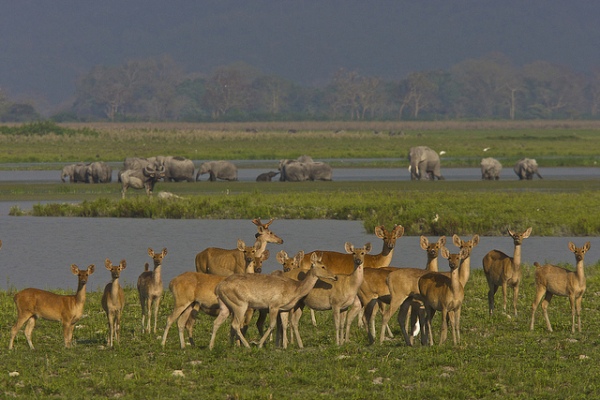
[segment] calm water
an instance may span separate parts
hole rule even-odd
[[[0,289],[35,287],[46,289],[76,289],[76,278],[71,274],[69,266],[74,263],[83,268],[90,264],[96,264],[96,271],[89,281],[89,290],[99,290],[111,279],[103,261],[108,258],[115,262],[126,258],[128,268],[121,274],[124,284],[135,286],[145,262],[151,262],[146,249],[160,250],[165,246],[168,250],[163,269],[165,288],[172,277],[186,271],[195,270],[194,260],[197,253],[207,247],[235,248],[238,237],[247,242],[253,241],[256,228],[249,220],[166,220],[86,218],[8,217],[4,211],[5,206],[0,208],[0,238],[3,244],[0,254]],[[375,253],[381,250],[381,240],[364,230],[361,222],[320,220],[275,220],[270,228],[284,240],[284,245],[268,244],[271,256],[263,268],[266,273],[281,268],[274,256],[282,248],[291,255],[300,250],[310,251],[320,249],[343,251],[344,242],[348,241],[359,246],[371,241]],[[545,262],[574,264],[574,256],[566,246],[570,239],[579,247],[588,239],[591,243],[591,249],[586,256],[586,264],[595,263],[600,256],[600,238],[550,238],[533,237],[525,240],[523,247],[523,263]],[[398,240],[392,265],[424,267],[426,259],[425,252],[419,247],[419,237],[403,237]],[[473,253],[472,268],[481,268],[481,260],[487,251],[496,248],[512,255],[512,240],[507,237],[483,237]],[[447,271],[447,261],[442,259],[439,267]],[[452,252],[455,246],[448,244]]]

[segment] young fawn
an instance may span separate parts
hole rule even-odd
[[[71,347],[73,331],[75,325],[81,317],[83,313],[86,296],[86,285],[89,277],[94,271],[95,267],[93,264],[89,266],[84,270],[80,270],[75,264],[71,264],[71,269],[72,273],[78,276],[78,288],[75,295],[60,295],[39,289],[31,288],[25,289],[15,294],[14,299],[17,310],[17,320],[11,330],[11,335],[8,349],[13,349],[14,340],[21,327],[27,322],[24,332],[30,348],[34,349],[32,342],[32,332],[35,326],[36,320],[40,317],[47,320],[56,321],[60,321],[63,326],[63,334],[65,347]]]
[[[586,280],[584,272],[584,257],[586,253],[590,248],[590,242],[588,241],[581,247],[576,247],[573,242],[569,242],[568,247],[574,253],[576,260],[576,271],[569,271],[563,268],[549,264],[542,266],[536,262],[534,264],[536,268],[535,274],[536,294],[532,307],[532,315],[531,319],[530,330],[534,330],[535,314],[538,305],[543,298],[542,307],[548,330],[552,333],[552,328],[548,316],[547,309],[553,295],[569,297],[572,315],[572,333],[575,333],[575,315],[577,315],[578,321],[578,329],[581,333],[581,307],[582,297],[586,289]]]
[[[154,267],[153,271],[149,271],[146,267],[144,272],[139,276],[137,284],[142,311],[142,332],[150,333],[151,325],[151,320],[152,308],[154,312],[154,327],[153,332],[156,333],[158,312],[163,291],[163,284],[161,274],[162,262],[167,253],[167,249],[163,248],[162,252],[156,253],[150,248],[148,248],[148,255],[153,259]]]
[[[111,282],[106,285],[104,291],[101,301],[102,306],[107,316],[108,322],[108,334],[107,345],[112,348],[115,338],[118,344],[120,337],[121,316],[125,303],[125,297],[123,288],[119,285],[120,272],[126,268],[126,261],[122,259],[119,265],[113,265],[109,259],[105,259],[105,268],[111,272]]]

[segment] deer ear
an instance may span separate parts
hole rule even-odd
[[[446,247],[442,247],[441,250],[441,254],[443,258],[448,259],[450,254],[448,249]]]
[[[270,256],[270,251],[267,249],[265,249],[261,256],[262,261],[266,261]]]
[[[71,266],[71,271],[74,275],[78,275],[79,273],[79,269],[77,265],[73,264]]]
[[[366,243],[365,248],[366,252],[369,253],[372,249],[372,245],[369,241],[369,243]]]
[[[477,246],[479,243],[480,238],[478,234],[475,234],[472,239],[473,246]]]
[[[381,239],[384,238],[385,234],[384,227],[383,225],[381,226],[376,226],[374,230],[376,236]]]
[[[354,249],[354,247],[350,242],[346,242],[345,245],[345,249],[347,253],[352,253]]]
[[[590,249],[591,245],[589,241],[584,244],[584,249],[586,252]]]
[[[246,244],[242,241],[244,240],[238,239],[237,244],[237,249],[241,251],[244,251],[245,245]]]
[[[454,234],[452,238],[453,240],[453,244],[457,247],[461,247],[462,245],[462,239],[456,234]]]
[[[530,235],[532,231],[532,227],[529,227],[523,234],[523,238],[528,238]]]
[[[438,243],[440,246],[441,247],[446,245],[446,236],[442,236],[438,239]]]
[[[150,257],[153,257],[154,255],[154,251],[150,248],[148,248],[147,252]]]
[[[427,250],[428,244],[429,246],[429,242],[427,238],[428,237],[422,236],[420,238],[420,245],[423,250]]]
[[[575,252],[576,248],[575,244],[574,243],[570,241],[568,244],[568,247],[571,252]]]
[[[279,263],[283,265],[285,261],[288,257],[287,253],[283,250],[280,250],[276,255],[276,259]]]
[[[122,261],[121,259],[120,265],[122,269],[125,269],[126,267],[126,261],[124,258]]]
[[[111,270],[112,266],[112,265],[111,261],[107,258],[105,261],[105,265],[106,269]]]
[[[95,270],[95,266],[96,265],[92,264],[88,266],[87,271],[89,275],[93,274]]]
[[[396,238],[400,238],[404,233],[404,227],[400,225],[396,225],[394,228],[394,230]]]

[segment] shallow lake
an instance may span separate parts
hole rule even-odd
[[[207,247],[235,248],[238,237],[247,242],[253,242],[257,227],[247,220],[164,220],[95,218],[9,217],[5,212],[0,212],[0,238],[3,244],[0,254],[0,289],[35,287],[46,289],[76,289],[76,279],[70,272],[70,264],[77,264],[81,269],[95,263],[96,271],[89,281],[88,290],[101,290],[110,279],[110,274],[104,267],[104,260],[108,258],[115,263],[125,258],[128,267],[122,272],[122,283],[135,287],[139,274],[144,270],[144,263],[151,261],[147,253],[148,246],[159,252],[165,246],[168,250],[163,269],[163,280],[166,289],[170,280],[182,272],[195,270],[194,255]],[[285,241],[282,245],[269,244],[270,258],[264,263],[263,274],[281,268],[274,257],[278,251],[284,250],[291,255],[300,250],[329,250],[344,251],[344,243],[348,241],[358,246],[371,242],[375,253],[381,252],[382,242],[375,235],[366,233],[360,221],[302,220],[275,220],[269,228]],[[523,263],[545,262],[574,264],[574,257],[566,245],[570,239],[579,247],[588,239],[591,243],[591,249],[586,256],[586,264],[596,263],[600,256],[600,238],[530,237],[523,242]],[[426,253],[419,247],[419,237],[404,236],[398,239],[392,265],[402,267],[425,267]],[[481,268],[482,257],[491,249],[497,249],[512,255],[513,250],[512,239],[505,237],[482,237],[479,246],[473,250],[472,268]],[[440,270],[448,270],[447,261],[440,259]],[[453,252],[455,248],[449,239],[448,248]]]

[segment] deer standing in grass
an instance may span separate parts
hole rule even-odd
[[[74,327],[83,314],[86,297],[86,285],[89,277],[94,271],[95,267],[93,264],[88,266],[86,270],[80,270],[75,264],[71,264],[71,272],[78,277],[78,287],[75,295],[60,295],[39,289],[31,288],[25,289],[15,294],[14,299],[17,310],[17,321],[11,329],[11,335],[8,349],[13,349],[14,340],[18,332],[23,325],[27,322],[24,333],[30,348],[34,349],[32,341],[32,333],[37,319],[42,318],[48,320],[61,322],[63,327],[63,335],[65,347],[71,347]]]
[[[442,315],[442,326],[439,344],[442,345],[447,337],[448,319],[451,323],[454,344],[460,343],[460,320],[462,304],[464,297],[464,288],[460,281],[459,272],[459,268],[462,261],[469,256],[470,251],[466,249],[461,249],[459,254],[450,254],[449,250],[444,247],[441,251],[442,256],[448,259],[451,272],[449,277],[443,273],[430,272],[422,276],[418,282],[419,294],[414,296],[424,302],[427,314],[426,332],[429,337],[429,343],[433,344],[433,337],[431,327],[431,321],[436,311],[441,311]]]
[[[386,328],[391,316],[395,314],[398,309],[403,305],[402,317],[399,313],[399,319],[402,332],[406,343],[410,345],[411,341],[406,330],[405,322],[408,311],[413,305],[416,307],[412,315],[416,315],[420,305],[410,300],[404,304],[411,294],[418,294],[418,281],[421,276],[428,272],[438,270],[438,263],[437,259],[439,251],[446,243],[446,239],[444,235],[434,243],[430,243],[424,236],[420,240],[421,247],[427,251],[427,260],[426,269],[410,268],[399,268],[389,273],[386,281],[390,294],[390,306],[383,312],[381,333],[380,334],[380,344],[385,340]]]
[[[350,274],[337,274],[337,280],[333,282],[329,282],[319,281],[303,300],[298,305],[292,314],[292,327],[295,332],[297,331],[300,318],[302,315],[303,307],[306,306],[316,311],[332,310],[335,328],[336,344],[340,345],[349,340],[350,326],[354,318],[358,315],[362,308],[358,293],[360,287],[364,279],[364,261],[365,255],[371,251],[371,244],[367,243],[363,248],[356,248],[350,243],[346,241],[345,246],[346,251],[353,256],[354,271]],[[298,336],[298,345],[302,348],[302,343]]]
[[[108,332],[107,345],[113,348],[114,340],[118,343],[120,339],[121,318],[125,303],[125,296],[123,288],[119,285],[120,272],[126,268],[126,261],[122,260],[118,265],[113,265],[111,261],[107,258],[105,261],[105,268],[111,272],[111,282],[106,285],[103,294],[101,301],[101,304],[107,316],[108,322]]]
[[[317,265],[316,260],[317,256],[313,255],[315,261],[304,280],[299,281],[276,275],[245,274],[231,275],[218,284],[215,291],[219,299],[219,316],[214,320],[213,330],[209,347],[213,348],[217,331],[224,321],[233,313],[231,327],[245,347],[250,347],[241,330],[246,313],[249,308],[268,310],[270,319],[270,325],[259,341],[258,346],[262,347],[265,341],[276,326],[277,319],[279,312],[288,312],[294,308],[300,299],[308,294],[319,278],[328,279],[336,279],[335,275],[328,271],[322,263]],[[298,334],[297,340],[301,344],[301,340]]]
[[[227,277],[191,271],[182,273],[171,280],[169,287],[174,299],[174,309],[167,319],[167,323],[162,338],[162,345],[165,346],[169,330],[172,324],[177,320],[181,348],[185,348],[184,330],[187,330],[189,339],[192,346],[194,345],[193,330],[197,312],[201,311],[208,315],[215,317],[219,314],[219,305],[215,290],[216,286]],[[259,257],[254,256],[258,245],[252,246],[246,246],[242,240],[238,240],[238,251],[243,252],[246,263],[246,273],[254,273],[256,268],[260,268],[263,261],[269,256],[269,251],[265,250]],[[261,333],[265,317],[257,322]]]
[[[246,265],[242,254],[236,249],[225,249],[213,247],[209,247],[197,254],[195,260],[196,271],[201,272],[224,276],[228,276],[236,273],[241,274],[245,272]],[[260,243],[260,247],[257,253],[258,256],[266,249],[267,243],[283,244],[283,240],[270,230],[269,227],[273,221],[273,219],[264,224],[258,219],[251,220],[257,227],[256,241]]]
[[[521,249],[523,240],[530,236],[532,229],[531,227],[521,233],[508,230],[508,234],[513,238],[514,248],[514,253],[513,258],[498,250],[492,250],[485,255],[483,259],[483,268],[489,287],[488,295],[489,313],[493,315],[494,307],[494,297],[499,287],[502,287],[503,297],[503,309],[506,313],[507,301],[507,291],[509,286],[513,288],[513,301],[514,315],[517,316],[517,308],[519,288],[522,279],[521,262]]]
[[[578,323],[578,331],[581,332],[581,304],[583,295],[586,290],[586,280],[584,272],[584,257],[586,253],[590,248],[590,242],[588,241],[581,247],[576,247],[573,242],[569,242],[568,246],[570,251],[574,253],[576,261],[576,271],[570,271],[560,267],[548,264],[543,266],[536,262],[534,264],[536,268],[535,272],[536,294],[532,307],[532,312],[530,330],[534,330],[535,314],[538,305],[543,297],[542,308],[546,322],[548,331],[553,332],[548,315],[547,310],[553,295],[569,297],[572,316],[572,333],[575,333],[575,315],[577,315]]]
[[[154,316],[154,325],[153,332],[156,333],[157,327],[157,320],[160,303],[163,292],[163,285],[161,272],[163,260],[167,253],[166,247],[159,253],[155,253],[153,249],[148,248],[148,255],[153,259],[154,269],[151,271],[148,270],[148,264],[146,263],[144,272],[138,277],[137,286],[142,312],[142,333],[150,333],[151,329],[151,315],[153,310]]]

